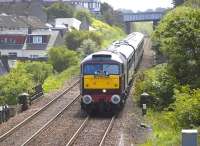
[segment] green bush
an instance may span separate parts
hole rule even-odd
[[[58,74],[55,74],[50,76],[44,81],[43,88],[45,93],[48,93],[53,91],[62,87],[65,81],[71,78],[72,76],[77,75],[78,75],[80,68],[80,66],[78,65],[74,65],[76,66],[72,66],[62,72]]]
[[[95,42],[90,39],[86,39],[88,40],[85,40],[81,43],[80,50],[82,53],[84,58],[85,57],[90,54],[98,50],[100,48],[97,48],[96,42]]]
[[[53,68],[58,72],[61,72],[66,69],[72,65],[76,65],[77,64],[79,59],[78,60],[78,56],[77,53],[71,50],[69,50],[63,47],[54,47],[56,48],[51,48],[48,53],[48,56],[50,64],[52,64]]]
[[[75,14],[75,18],[76,18],[82,22],[88,22],[90,24],[92,20],[92,18],[91,20],[92,16],[91,14],[88,10],[82,9],[80,9],[76,11]]]
[[[192,90],[188,87],[190,86],[185,86],[180,89],[175,91],[175,95],[176,101],[173,105],[173,106],[175,110],[175,116],[176,116],[181,127],[188,128],[192,128],[196,126],[200,126],[200,89]]]
[[[151,102],[151,106],[156,109],[159,110],[169,106],[169,104],[173,102],[174,101],[173,94],[174,88],[177,86],[178,82],[177,82],[175,77],[169,72],[167,68],[167,64],[162,64],[160,65],[159,65],[142,73],[137,77],[135,87],[135,91],[134,95],[137,97],[139,97],[143,92],[147,92],[152,98]]]
[[[53,4],[48,7],[47,7],[44,9],[47,15],[48,19],[48,20],[52,20],[56,18],[69,18],[73,17],[74,13],[73,11],[73,7],[71,5],[60,3],[55,3]]]
[[[200,55],[200,42],[199,44],[200,38],[200,9],[195,9],[188,7],[179,7],[175,9],[166,14],[166,15],[161,21],[156,29],[155,33],[154,34],[154,39],[160,43],[160,48],[161,52],[168,57],[169,61],[170,68],[175,74],[180,83],[184,85],[184,84],[188,84],[192,86],[194,88],[196,88],[200,86]]]
[[[28,74],[31,74],[34,82],[37,84],[43,84],[44,80],[50,75],[53,73],[53,67],[52,65],[45,62],[39,62],[33,61],[35,62],[30,62],[20,63],[17,65],[17,69],[19,70],[24,68]]]
[[[19,94],[25,92],[27,93],[33,90],[32,89],[34,86],[34,82],[33,84],[31,75],[26,72],[25,69],[12,69],[9,74],[5,75],[6,76],[1,77],[0,82],[0,96],[4,98],[5,103],[10,104],[16,104],[17,102],[17,100],[16,99]]]
[[[98,49],[100,45],[101,47],[101,41],[102,43],[101,39],[102,40],[100,35],[99,34],[95,32],[85,31],[80,31],[74,30],[71,32],[67,33],[65,40],[66,44],[67,47],[72,50],[76,50],[80,48],[81,43],[85,40],[90,39],[96,43]]]

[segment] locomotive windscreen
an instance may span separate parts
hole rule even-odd
[[[119,65],[115,64],[85,64],[84,66],[83,73],[87,75],[119,75],[120,72]]]

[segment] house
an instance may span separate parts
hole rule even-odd
[[[101,4],[100,0],[63,0],[63,2],[76,6],[88,9],[91,13],[96,14],[100,14]]]
[[[47,53],[50,48],[63,43],[63,39],[58,31],[40,30],[41,31],[35,30],[31,31],[30,29],[28,33],[15,30],[13,31],[1,31],[0,34],[0,54],[4,56],[7,56],[11,59],[28,59],[32,60],[43,59],[43,60],[47,59]]]
[[[74,18],[56,18],[55,21],[55,28],[65,28],[70,31],[72,28],[76,28],[74,29],[79,30],[80,29],[81,21],[78,20]]]

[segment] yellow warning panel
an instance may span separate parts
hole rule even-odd
[[[84,89],[119,89],[119,75],[115,75],[103,76],[85,75],[84,78]]]

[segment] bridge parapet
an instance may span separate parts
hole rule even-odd
[[[166,12],[143,12],[139,13],[124,13],[123,16],[123,21],[126,22],[132,22],[147,21],[159,21],[165,13]]]

